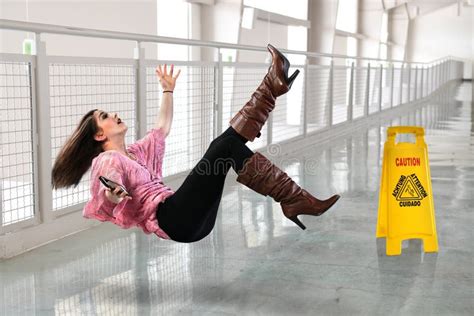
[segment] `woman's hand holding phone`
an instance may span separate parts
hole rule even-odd
[[[128,193],[123,186],[120,185],[104,177],[100,177],[100,181],[106,186],[106,190],[105,194],[108,199],[112,202],[116,204],[120,203],[124,198],[131,200],[132,198]]]

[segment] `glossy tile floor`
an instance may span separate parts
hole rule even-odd
[[[4,315],[155,315],[191,314],[200,315],[355,315],[460,315],[474,314],[473,297],[474,158],[473,107],[471,100],[471,85],[466,83],[407,115],[395,118],[316,148],[308,148],[298,160],[275,161],[303,187],[323,198],[337,192],[342,194],[341,200],[323,217],[301,216],[308,229],[304,232],[281,215],[279,204],[256,193],[236,182],[234,172],[229,174],[217,224],[212,234],[198,243],[182,244],[147,236],[136,230],[122,230],[110,224],[105,224],[0,263],[0,313]],[[439,254],[423,253],[421,241],[413,240],[404,242],[401,256],[389,257],[385,256],[385,240],[375,238],[381,159],[386,130],[389,125],[419,125],[425,127],[429,149],[439,248]]]

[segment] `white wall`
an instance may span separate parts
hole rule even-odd
[[[460,16],[457,15],[457,4],[456,4],[435,11],[429,14],[417,17],[411,21],[407,45],[407,60],[414,61],[433,60],[447,56],[453,56],[469,60],[474,60],[474,8],[462,7]],[[472,78],[471,69],[470,65],[466,63],[465,72],[465,78]]]
[[[28,11],[28,21],[47,24],[54,24],[87,28],[105,30],[156,35],[157,27],[156,16],[157,18],[156,0],[124,1],[52,1],[28,0],[28,10],[26,9],[26,1],[1,0],[0,13],[0,18],[14,20],[26,21]],[[133,50],[136,46],[135,42],[84,38],[79,37],[52,35],[45,35],[47,42],[47,53],[53,55],[87,56],[133,58]],[[27,36],[26,32],[0,31],[0,52],[22,53],[22,41]],[[148,48],[147,57],[155,57],[156,53]],[[33,38],[31,33],[29,38]]]

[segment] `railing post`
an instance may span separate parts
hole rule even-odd
[[[426,83],[427,91],[427,96],[430,95],[431,92],[430,91],[432,83],[432,67],[430,64],[427,69],[427,85]]]
[[[429,64],[425,69],[426,76],[424,76],[424,97],[428,96],[429,94],[429,73],[430,75],[429,68]]]
[[[433,65],[432,70],[432,79],[431,92],[433,93],[435,91],[436,87],[436,65]]]
[[[267,145],[272,144],[273,140],[273,116],[275,112],[273,111],[271,111],[267,120]]]
[[[412,100],[416,101],[417,100],[418,88],[418,65],[415,66],[415,70],[414,87],[414,99]]]
[[[443,81],[445,84],[448,80],[447,79],[447,69],[448,63],[449,62],[445,61],[443,63],[444,67],[443,65]]]
[[[49,68],[49,63],[46,54],[46,44],[41,39],[41,34],[36,34],[36,48],[37,48],[35,77],[37,102],[36,103],[37,123],[38,145],[37,149],[38,155],[38,179],[39,209],[41,222],[49,222],[53,220],[54,216],[52,202],[52,188],[51,184],[52,178],[51,173],[52,169],[51,138],[50,99]]]
[[[393,108],[393,104],[394,86],[394,76],[395,66],[392,62],[391,64],[391,72],[390,95],[390,108]]]
[[[420,87],[420,94],[419,98],[423,98],[424,96],[424,68],[425,67],[421,66],[421,70]]]
[[[3,181],[4,180],[0,179],[0,237],[3,233],[3,211],[2,207],[3,203]],[[36,207],[38,206],[37,201],[37,195],[33,195],[34,203],[33,207],[34,215],[37,219]],[[37,180],[36,182],[37,177],[36,172],[34,172],[33,183],[33,188],[34,192],[36,192],[37,186]],[[0,258],[3,258],[4,252],[3,248],[0,251]],[[36,151],[36,147],[33,147],[33,152],[35,156]],[[35,164],[36,157],[34,156],[33,164]],[[36,132],[33,128],[33,136]],[[35,144],[34,142],[34,135],[33,137],[33,145]],[[34,111],[32,114],[34,119]],[[30,68],[30,75],[31,73],[31,66]],[[36,171],[38,169],[32,168]]]
[[[450,81],[451,79],[450,66],[451,68],[451,62],[449,59],[447,62],[447,81]]]
[[[403,102],[403,98],[402,100],[403,94],[403,77],[404,69],[404,65],[402,62],[400,70],[400,79],[399,96],[399,104],[397,105],[401,105]]]
[[[446,61],[443,61],[443,67],[442,76],[443,76],[442,80],[443,84],[446,83]]]
[[[429,67],[430,73],[429,78],[430,76],[429,90],[429,94],[431,94],[433,92],[434,88],[433,89],[434,85],[434,65],[431,65],[430,69]]]
[[[407,90],[407,103],[409,103],[411,99],[410,100],[411,96],[411,64],[407,64],[408,75]]]
[[[273,131],[273,115],[274,111],[271,111],[267,120],[267,145],[271,144],[273,140],[273,135],[272,137]]]
[[[438,67],[437,80],[438,84],[437,85],[437,89],[439,89],[441,85],[441,81],[442,69],[442,63],[439,63]]]
[[[444,85],[447,81],[446,78],[446,61],[443,61],[443,76],[442,81]]]
[[[368,64],[367,71],[366,85],[365,94],[364,111],[364,115],[366,118],[369,114],[369,103],[370,85],[370,61]]]
[[[333,100],[334,74],[334,62],[332,59],[330,65],[329,83],[329,87],[328,106],[328,127],[332,126],[333,124]]]
[[[222,127],[223,121],[223,110],[222,112],[223,104],[223,67],[222,54],[220,49],[218,49],[218,54],[217,89],[217,103],[214,104],[215,110],[214,114],[216,119],[215,118],[214,138],[215,138],[222,133],[223,125]]]
[[[453,67],[453,62],[454,61],[450,60],[449,66],[450,80],[454,79],[453,76],[453,69],[452,71]]]
[[[303,134],[306,139],[307,131],[307,118],[308,108],[307,101],[308,81],[308,58],[305,59],[304,69],[304,73],[303,92],[304,90],[303,99]]]
[[[352,62],[351,65],[350,74],[349,93],[348,105],[347,114],[347,121],[352,121],[353,119],[353,106],[354,82],[353,77],[354,79],[354,62]]]
[[[447,65],[447,80],[450,81],[451,79],[451,60],[448,60]]]
[[[145,60],[145,48],[141,47],[141,43],[139,42],[137,43],[138,49],[138,59],[136,75],[137,75],[136,86],[137,100],[136,117],[137,135],[137,139],[141,139],[146,135],[147,129],[147,111],[146,88],[146,67],[144,62]]]
[[[378,111],[381,112],[382,110],[382,97],[383,81],[382,79],[383,75],[383,64],[380,64],[380,74],[379,79],[380,77],[379,84],[379,104]]]
[[[436,91],[439,87],[440,83],[440,65],[439,63],[436,67],[436,87],[435,85]]]
[[[439,76],[440,80],[438,81],[440,81],[440,85],[441,87],[444,83],[444,62],[441,62],[440,65],[440,71]]]
[[[435,90],[437,90],[439,86],[439,64],[438,64],[434,67],[436,67],[435,78],[435,82],[436,82],[435,86]]]

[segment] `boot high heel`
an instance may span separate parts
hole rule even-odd
[[[288,74],[290,63],[286,57],[272,45],[268,43],[267,48],[272,56],[272,63],[269,68],[268,74],[271,75],[274,82],[277,86],[276,93],[276,97],[289,91],[293,83],[300,71],[296,70],[289,78]]]

